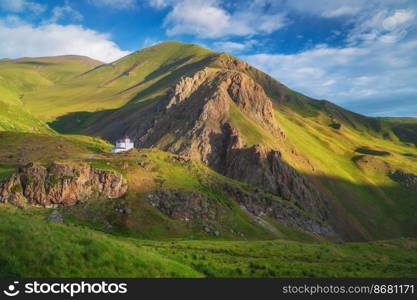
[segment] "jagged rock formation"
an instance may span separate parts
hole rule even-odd
[[[330,226],[307,214],[290,202],[281,200],[276,196],[260,191],[249,193],[233,185],[227,184],[223,184],[222,189],[252,215],[259,218],[264,217],[269,217],[284,225],[302,230],[308,232],[329,237],[335,237],[336,235],[332,228]]]
[[[218,208],[215,201],[211,201],[208,196],[200,193],[180,190],[160,190],[147,194],[144,200],[160,210],[160,211],[174,219],[176,219],[188,222],[194,220],[214,220],[218,214],[217,212]]]
[[[268,229],[273,227],[261,218],[268,217],[286,226],[292,227],[307,232],[318,235],[330,237],[336,237],[336,235],[330,226],[310,216],[294,205],[287,201],[282,200],[275,196],[261,191],[253,192],[248,192],[234,185],[223,183],[217,187],[232,199],[238,203],[246,212],[260,224]],[[199,225],[203,229],[210,233],[217,235],[215,230],[210,230],[210,224],[215,223],[224,215],[233,213],[230,208],[223,205],[219,202],[206,195],[200,193],[181,190],[158,190],[150,193],[144,197],[144,200],[171,218]],[[264,226],[266,224],[270,226]]]
[[[389,175],[389,177],[395,181],[396,181],[408,188],[415,190],[417,190],[417,175],[412,173],[407,173],[403,171],[399,170],[395,170],[397,171],[390,171],[388,175]]]
[[[262,145],[258,145],[245,149],[234,147],[233,142],[226,148],[223,171],[225,175],[230,177],[252,185],[262,187],[286,199],[295,201],[308,211],[312,212],[318,217],[323,220],[327,220],[327,215],[326,204],[314,187],[305,176],[299,173],[284,161],[283,161],[281,152],[276,150],[271,150]],[[238,136],[231,134],[231,140],[235,140],[239,146]]]
[[[231,114],[231,110],[236,110],[273,137],[275,143],[282,146],[285,142],[285,134],[279,126],[274,115],[272,103],[261,86],[245,73],[238,71],[245,68],[245,63],[238,61],[219,60],[220,64],[226,65],[224,69],[205,68],[188,77],[182,77],[163,99],[159,101],[156,105],[135,114],[135,120],[131,119],[124,133],[134,138],[137,147],[144,148],[156,147],[163,150],[200,160],[215,170],[227,176],[268,190],[287,199],[296,201],[302,206],[323,220],[327,220],[326,205],[307,178],[285,163],[279,150],[263,145],[249,146],[235,125]]]
[[[10,203],[22,207],[29,205],[48,207],[54,207],[60,205],[72,205],[78,202],[90,199],[94,197],[117,198],[122,196],[127,190],[127,182],[122,176],[113,172],[96,169],[85,163],[69,164],[57,163],[53,163],[46,167],[31,163],[21,168],[8,180],[0,182],[0,202]]]

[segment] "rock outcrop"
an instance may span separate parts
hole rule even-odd
[[[185,221],[200,220],[214,220],[217,216],[217,210],[218,208],[215,201],[211,201],[208,196],[200,193],[180,190],[159,190],[148,194],[144,199],[147,202],[158,209],[165,214],[174,219]]]
[[[400,170],[395,170],[397,171],[390,171],[388,174],[391,179],[401,184],[410,189],[412,189],[417,191],[417,175],[412,173],[408,173]]]
[[[225,175],[249,184],[261,187],[287,199],[297,201],[301,206],[315,214],[321,219],[326,220],[326,208],[322,200],[309,180],[285,163],[278,148],[271,148],[264,145],[247,146],[247,142],[236,127],[231,110],[237,111],[248,120],[269,134],[277,145],[285,145],[285,135],[275,117],[272,103],[261,86],[241,70],[246,68],[245,63],[238,61],[219,60],[225,67],[218,69],[205,68],[188,77],[182,77],[177,83],[157,104],[136,114],[135,119],[129,120],[129,126],[124,132],[135,139],[136,146],[142,148],[156,148],[200,160],[213,169]]]
[[[303,231],[329,237],[335,237],[336,235],[332,228],[327,224],[315,218],[310,216],[292,202],[282,200],[275,196],[261,191],[253,192],[249,193],[236,186],[228,184],[223,184],[221,188],[247,211],[254,216],[262,218],[263,217],[269,217],[284,225],[302,230]]]
[[[219,68],[204,68],[190,76],[183,77],[156,103],[133,113],[130,117],[117,121],[112,130],[118,130],[103,135],[109,139],[114,139],[122,133],[134,138],[136,148],[155,148],[189,157],[203,162],[213,169],[227,176],[265,189],[284,198],[298,202],[304,208],[310,211],[322,220],[327,220],[326,206],[313,185],[306,176],[299,173],[285,162],[279,149],[286,146],[286,136],[276,120],[272,102],[260,84],[247,74],[249,66],[244,62],[234,59],[221,58],[214,62]],[[249,144],[246,136],[239,131],[239,126],[247,127],[248,132],[257,128],[268,135],[274,146],[262,144],[264,140],[260,137],[259,145]],[[95,132],[100,131],[97,127]]]
[[[113,172],[94,168],[85,163],[74,163],[70,164],[58,163],[53,163],[46,167],[31,163],[23,167],[19,168],[18,172],[9,179],[0,183],[0,202],[10,203],[22,207],[29,205],[45,207],[55,207],[61,205],[67,206],[96,197],[115,198],[121,197],[127,190],[127,182],[121,175]]]
[[[227,145],[222,173],[230,177],[249,184],[263,188],[288,200],[291,200],[296,202],[305,209],[313,213],[322,220],[328,220],[326,202],[321,197],[312,183],[303,175],[299,173],[282,159],[282,155],[280,151],[268,149],[266,146],[258,145],[244,149],[234,146],[239,144],[239,140],[238,136],[232,134],[230,140],[235,140],[231,144]]]

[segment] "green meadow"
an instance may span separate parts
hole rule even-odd
[[[200,240],[186,239],[174,239],[161,241],[136,239],[105,233],[74,224],[61,225],[44,221],[46,211],[37,208],[24,211],[2,204],[0,208],[0,245],[5,251],[0,251],[0,277],[228,277],[252,277],[256,278],[281,277],[415,277],[417,273],[417,239],[402,239],[363,243],[349,243],[340,245],[331,243],[311,243],[280,240],[258,241]]]

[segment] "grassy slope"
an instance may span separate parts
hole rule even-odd
[[[305,119],[301,122],[286,114],[277,111],[277,117],[287,134],[288,139],[295,145],[298,152],[309,157],[310,165],[299,164],[298,169],[321,182],[323,189],[333,197],[346,211],[350,215],[360,223],[359,228],[367,238],[379,238],[402,235],[411,236],[416,234],[415,230],[417,223],[414,213],[417,209],[417,205],[415,201],[416,193],[391,180],[387,175],[389,170],[401,169],[416,173],[417,169],[416,160],[412,157],[403,155],[406,153],[417,153],[413,148],[364,134],[359,134],[346,128],[338,131],[311,119]],[[366,146],[376,150],[389,152],[390,156],[381,156],[365,155],[355,152],[356,148]],[[336,214],[334,218],[340,218]],[[310,168],[312,164],[314,171]]]
[[[317,101],[289,89],[254,68],[246,68],[244,71],[262,85],[270,97],[274,100],[278,122],[287,134],[288,143],[279,147],[287,161],[294,167],[313,178],[324,192],[333,197],[334,204],[345,211],[333,217],[351,220],[346,228],[355,227],[361,234],[352,238],[373,238],[392,237],[400,235],[415,235],[416,221],[412,213],[415,209],[414,193],[394,182],[386,176],[387,169],[382,162],[388,163],[390,168],[401,168],[409,172],[416,172],[416,150],[412,144],[415,133],[413,122],[394,122],[388,119],[379,120],[362,116],[348,111],[326,101]],[[145,105],[155,103],[159,98],[178,77],[206,65],[216,68],[216,63],[212,63],[212,52],[202,48],[179,43],[164,43],[159,45],[134,53],[114,63],[102,66],[48,88],[31,92],[23,98],[24,104],[39,117],[50,120],[59,115],[75,111],[92,111],[113,108],[118,108],[120,119]],[[230,120],[242,133],[249,145],[260,143],[278,147],[272,137],[260,127],[255,125],[237,107],[232,107]],[[65,121],[61,128],[70,127],[72,133],[96,120],[105,117],[108,111],[104,110],[97,113],[79,114]],[[391,155],[384,157],[375,157],[356,153],[355,149],[366,147],[379,151],[389,151]],[[333,124],[341,124],[340,130],[329,127]],[[294,148],[299,155],[295,156],[291,153]],[[219,56],[233,58],[226,55]]]
[[[34,210],[25,212],[2,205],[0,212],[2,221],[0,225],[0,244],[2,249],[9,249],[0,253],[0,277],[201,277],[199,273],[188,266],[173,261],[146,249],[139,247],[123,239],[75,226],[62,226],[44,222],[41,217],[44,212]]]
[[[65,136],[22,133],[0,132],[0,178],[7,178],[17,167],[33,162],[47,164],[53,161],[71,162],[76,161],[84,161],[97,168],[113,171],[120,173],[128,179],[129,191],[121,200],[106,200],[100,199],[72,207],[65,208],[63,212],[68,215],[70,222],[81,223],[102,230],[106,229],[108,224],[112,224],[112,230],[121,234],[145,238],[159,238],[193,236],[207,239],[213,236],[206,233],[198,223],[189,225],[183,222],[169,218],[143,200],[143,195],[156,190],[178,190],[196,192],[207,195],[216,207],[228,209],[221,209],[216,220],[209,222],[211,227],[217,229],[222,237],[252,239],[265,239],[282,238],[306,241],[314,241],[319,239],[294,229],[285,227],[272,220],[266,220],[276,229],[271,230],[262,226],[219,189],[215,185],[225,183],[239,186],[243,190],[252,191],[252,187],[244,185],[222,176],[207,168],[199,162],[190,161],[186,162],[177,161],[173,155],[155,149],[149,150],[145,149],[116,155],[107,153],[111,146],[100,139],[82,136]],[[121,202],[133,212],[128,215],[122,215],[113,209]],[[234,232],[242,233],[238,237]]]
[[[45,123],[41,121],[21,106],[17,104],[13,104],[6,102],[0,101],[0,131],[28,132],[49,133],[53,132]]]
[[[45,163],[57,160],[77,160],[89,158],[101,152],[110,150],[112,146],[106,142],[98,138],[84,136],[70,135],[63,136],[52,134],[19,133],[15,132],[0,132],[0,166],[9,167],[16,167],[21,166],[30,162],[38,162]]]
[[[170,84],[189,71],[195,70],[197,65],[201,65],[201,61],[211,56],[213,52],[200,47],[174,42],[160,44],[156,47],[151,47],[131,54],[117,61],[110,64],[103,65],[69,80],[45,90],[35,92],[25,95],[23,101],[28,109],[43,120],[51,121],[56,117],[72,112],[87,111],[91,112],[108,109],[119,108],[129,102],[131,105],[152,99],[156,99],[166,92]]]
[[[328,243],[305,243],[282,241],[249,242],[241,241],[186,241],[182,240],[160,241],[141,240],[110,235],[78,226],[53,224],[43,221],[45,211],[34,209],[24,211],[4,205],[0,205],[0,247],[8,251],[0,251],[0,277],[226,277],[415,277],[417,273],[417,241],[405,239],[370,243],[337,245]]]
[[[249,67],[242,70],[263,86],[265,90],[274,103],[277,122],[286,134],[287,142],[277,147],[283,153],[284,159],[301,172],[307,175],[317,183],[318,187],[332,202],[332,219],[341,226],[339,230],[344,231],[347,237],[355,239],[377,239],[400,236],[416,236],[417,221],[415,217],[417,193],[389,179],[388,171],[399,169],[412,173],[417,173],[417,150],[413,143],[417,142],[416,118],[371,118],[351,112],[324,100],[318,101],[291,90],[257,69]],[[268,134],[252,124],[238,113],[232,111],[232,123],[239,129],[250,144],[260,143],[273,145]],[[360,153],[362,148],[366,149],[367,155]],[[375,155],[386,152],[390,155]],[[340,220],[347,220],[342,224]],[[293,155],[294,150],[298,155]]]
[[[45,123],[42,122],[23,106],[22,98],[28,93],[48,88],[60,82],[64,81],[101,63],[86,57],[72,56],[61,56],[59,57],[37,58],[25,58],[13,60],[4,60],[0,62],[0,130],[3,131],[51,133],[52,132]]]
[[[198,231],[166,217],[140,200],[141,193],[157,188],[176,188],[196,190],[215,196],[219,202],[228,202],[220,192],[207,190],[198,179],[206,169],[182,167],[167,159],[168,154],[147,151],[149,170],[141,170],[135,167],[124,170],[123,164],[134,165],[145,159],[138,156],[115,159],[100,152],[109,150],[111,146],[99,139],[79,136],[55,136],[46,134],[0,133],[0,179],[9,177],[18,166],[31,161],[48,162],[54,160],[85,160],[98,167],[113,169],[126,174],[137,193],[128,195],[125,200],[136,212],[132,217],[122,221],[112,232],[123,236],[105,234],[92,229],[104,230],[103,224],[84,221],[76,213],[66,217],[69,225],[64,226],[46,223],[41,220],[47,210],[22,211],[1,205],[0,240],[10,250],[0,252],[0,276],[188,276],[231,276],[271,277],[278,276],[376,276],[417,276],[416,240],[401,240],[339,246],[325,243],[303,243],[279,241],[254,242],[210,241]],[[417,172],[415,148],[401,141],[394,129],[398,123],[414,124],[409,120],[376,122],[372,119],[351,113],[324,101],[316,101],[271,82],[256,70],[250,69],[249,74],[262,84],[276,104],[278,124],[286,131],[288,140],[309,163],[302,159],[296,159],[283,149],[286,158],[293,166],[317,180],[325,191],[347,211],[341,217],[349,219],[366,238],[383,238],[404,235],[415,236],[417,228],[415,194],[387,178],[385,162],[394,168],[402,168],[410,172]],[[0,65],[0,77],[5,80],[0,85],[1,106],[5,107],[0,130],[15,131],[29,131],[33,128],[46,133],[49,129],[21,107],[20,100],[39,117],[49,121],[58,115],[73,111],[123,107],[127,110],[138,107],[143,102],[157,100],[177,78],[203,64],[212,53],[200,48],[185,48],[180,44],[167,44],[156,60],[152,48],[131,55],[114,64],[102,66],[75,78],[74,75],[94,67],[94,63],[75,64],[69,68],[38,59],[34,62],[14,63],[7,66]],[[315,238],[274,223],[279,232],[273,236],[257,225],[235,207],[232,221],[250,238],[280,238],[308,242]],[[270,135],[259,128],[253,131],[253,125],[239,110],[233,110],[231,118],[232,123],[239,128],[250,145],[261,142],[273,145]],[[98,200],[86,207],[104,219],[112,217],[108,204]],[[204,240],[161,242],[125,238],[127,233],[134,237],[153,238],[187,236]],[[354,152],[361,147],[390,152],[389,156],[370,156]],[[343,124],[339,131],[328,126],[334,122]],[[412,144],[413,135],[407,137]],[[94,92],[88,87],[93,84]],[[228,180],[220,177],[215,180]]]

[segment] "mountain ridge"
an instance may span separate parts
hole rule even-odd
[[[411,174],[417,172],[415,161],[414,130],[388,121],[364,116],[346,110],[325,100],[315,100],[294,91],[259,70],[228,54],[212,52],[199,46],[173,42],[166,42],[131,54],[112,63],[96,66],[52,86],[30,91],[21,99],[25,108],[61,133],[75,133],[101,137],[111,141],[125,134],[132,136],[139,148],[157,148],[201,161],[214,170],[229,177],[266,190],[294,202],[307,212],[325,222],[329,222],[345,240],[358,240],[414,235],[414,193],[389,177],[389,172],[399,169]],[[367,212],[374,217],[368,219]]]

